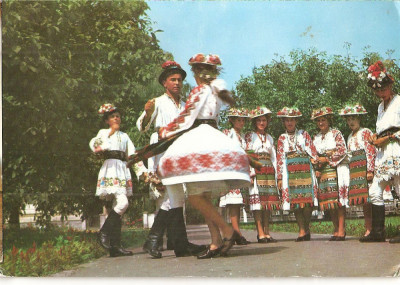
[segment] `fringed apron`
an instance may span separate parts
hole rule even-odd
[[[289,194],[289,198],[291,209],[294,209],[308,207],[312,207],[314,198],[313,188],[314,188],[311,169],[312,169],[311,161],[307,153],[299,153],[294,151],[287,153],[286,159],[288,176]]]
[[[319,195],[318,197],[320,209],[322,211],[332,209],[337,209],[339,205],[338,204],[338,199],[339,195],[338,188],[338,178],[337,171],[336,167],[331,167],[327,162],[320,170],[321,174],[319,182]],[[320,155],[320,157],[326,157],[326,155]]]
[[[357,205],[364,204],[369,202],[368,195],[368,183],[366,178],[367,176],[367,159],[366,155],[365,150],[362,149],[351,152],[350,165],[349,163],[350,169],[350,175],[349,198],[349,205]]]
[[[275,175],[275,169],[271,161],[269,153],[257,153],[256,155],[257,159],[262,165],[261,169],[255,169],[256,175],[256,181],[259,192],[260,200],[262,207],[270,210],[279,210],[281,207],[281,203],[276,184]]]

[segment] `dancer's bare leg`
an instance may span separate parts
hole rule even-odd
[[[233,235],[233,231],[232,227],[228,225],[220,215],[214,206],[211,202],[211,193],[204,193],[197,195],[189,195],[188,200],[193,207],[201,212],[204,217],[215,225],[222,232],[223,236],[229,239]]]
[[[364,236],[368,236],[370,233],[372,229],[372,205],[371,203],[367,203],[363,205],[363,211],[364,215],[365,223],[366,232],[365,232]]]
[[[256,210],[252,212],[254,213],[253,214],[259,239],[265,238],[266,237],[264,231],[263,223],[262,219],[262,215],[261,210]]]
[[[232,227],[235,231],[239,233],[240,236],[242,236],[239,226],[240,216],[240,206],[242,205],[227,205],[228,209],[229,209],[229,213],[231,221]]]

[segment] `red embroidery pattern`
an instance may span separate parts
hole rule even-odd
[[[362,137],[364,144],[364,148],[366,153],[367,161],[367,171],[370,172],[374,172],[375,166],[376,150],[375,146],[369,143],[368,140],[371,135],[372,137],[372,132],[368,129],[364,129],[362,133]]]
[[[164,156],[160,162],[160,171],[163,178],[193,174],[209,172],[217,172],[234,171],[248,173],[249,171],[247,155],[236,152],[228,153],[210,152],[212,153],[200,154],[192,153],[185,156],[177,157],[166,157]]]
[[[284,156],[284,147],[285,135],[281,135],[278,139],[277,146],[277,179],[282,179],[283,172]]]
[[[185,102],[185,107],[183,111],[181,112],[177,118],[176,118],[170,123],[165,127],[165,132],[164,136],[167,136],[168,133],[177,130],[179,127],[179,125],[185,122],[186,117],[190,116],[191,112],[195,109],[195,106],[200,100],[201,91],[206,87],[204,87],[200,85],[193,89],[190,94],[186,103]]]
[[[346,146],[345,141],[340,131],[335,129],[331,129],[332,133],[335,139],[336,145],[336,150],[334,154],[333,154],[331,158],[330,165],[335,168],[346,154],[346,150],[347,150]]]

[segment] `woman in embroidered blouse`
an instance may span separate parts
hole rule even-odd
[[[320,131],[314,138],[313,142],[317,150],[318,156],[317,177],[319,177],[319,187],[318,200],[321,211],[325,211],[330,210],[330,213],[334,227],[334,233],[329,241],[344,241],[346,233],[345,230],[345,219],[346,207],[348,207],[348,188],[350,179],[346,145],[344,138],[340,131],[331,127],[333,112],[330,107],[323,107],[312,112],[311,119],[315,121]]]
[[[247,245],[249,242],[245,238],[240,231],[239,225],[240,217],[240,209],[243,204],[247,204],[248,192],[248,188],[243,188],[241,189],[232,189],[225,195],[220,197],[220,207],[226,207],[229,212],[230,217],[232,226],[234,230],[238,233],[240,237],[235,241],[237,245]],[[227,116],[232,127],[232,128],[223,130],[223,133],[236,142],[244,149],[246,148],[246,144],[244,136],[241,132],[249,116],[247,110],[242,108],[242,109],[231,108],[228,113]]]
[[[211,202],[211,192],[220,194],[220,192],[249,186],[250,179],[249,174],[249,161],[247,155],[240,145],[216,129],[218,117],[222,104],[227,103],[232,104],[233,100],[222,79],[216,79],[220,71],[219,67],[221,63],[218,55],[209,55],[197,54],[189,60],[196,81],[199,86],[193,89],[186,103],[184,111],[166,127],[159,129],[160,138],[169,138],[177,134],[181,134],[171,145],[160,160],[158,172],[163,184],[167,186],[172,209],[175,202],[173,198],[179,195],[184,199],[184,187],[188,196],[188,200],[205,218],[209,228],[212,242],[206,251],[197,257],[201,259],[214,257],[219,254],[225,256],[239,235],[223,219]],[[220,230],[225,238],[221,239]],[[169,194],[172,190],[174,195]]]
[[[109,129],[102,129],[98,132],[97,136],[90,141],[89,145],[92,151],[98,154],[105,160],[99,172],[96,193],[102,200],[112,200],[114,205],[102,227],[99,233],[99,241],[102,246],[110,251],[110,257],[132,255],[132,251],[127,251],[121,247],[121,217],[125,212],[128,206],[128,201],[127,196],[132,196],[132,187],[131,174],[126,162],[129,156],[135,154],[135,147],[127,134],[120,131],[121,117],[119,110],[111,104],[103,104],[99,110],[99,114],[103,114],[103,120],[109,125]],[[147,171],[142,162],[138,162],[134,167],[135,172],[139,178]]]
[[[377,154],[375,162],[375,174],[369,193],[372,205],[372,230],[369,236],[370,238],[363,241],[372,242],[381,242],[385,241],[385,209],[383,197],[383,192],[387,185],[393,186],[399,195],[400,181],[400,97],[394,93],[393,88],[394,80],[392,76],[388,74],[382,62],[379,61],[369,67],[368,72],[368,86],[371,87],[375,94],[381,101],[378,108],[378,115],[376,125],[376,133],[372,136],[370,142],[377,147]],[[400,243],[400,235],[391,239],[389,243]]]
[[[252,185],[249,189],[249,201],[250,209],[253,213],[258,234],[257,239],[259,243],[277,242],[269,234],[269,220],[271,210],[276,210],[280,209],[281,204],[276,185],[276,153],[273,139],[266,131],[271,118],[271,112],[268,108],[262,107],[258,107],[250,112],[255,131],[249,133],[245,135],[246,143],[246,150],[251,153],[263,164],[261,170],[251,169]]]
[[[340,110],[339,115],[344,116],[349,127],[352,131],[347,140],[347,148],[350,155],[350,160],[349,164],[350,172],[349,199],[349,205],[363,205],[366,232],[363,237],[360,238],[360,241],[367,239],[372,229],[372,208],[368,195],[369,184],[372,180],[374,175],[374,168],[376,153],[376,148],[368,142],[373,133],[367,128],[360,127],[361,115],[367,114],[367,112],[363,106],[358,104],[347,106],[344,109]]]
[[[286,131],[285,133],[280,135],[277,145],[277,174],[278,188],[282,195],[283,210],[294,210],[295,215],[299,228],[299,237],[294,241],[309,241],[311,236],[309,226],[313,208],[318,206],[317,196],[318,188],[317,181],[313,167],[312,162],[316,163],[318,158],[316,149],[309,134],[305,131],[296,128],[298,118],[302,116],[301,112],[296,108],[291,108],[285,107],[276,114],[281,118]]]

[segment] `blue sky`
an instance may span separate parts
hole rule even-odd
[[[223,64],[224,72],[221,77],[227,81],[229,87],[233,87],[240,77],[250,75],[253,67],[270,63],[276,54],[287,56],[291,50],[298,48],[307,49],[314,47],[331,55],[336,54],[346,55],[347,51],[344,47],[345,42],[351,43],[350,54],[358,58],[362,56],[364,47],[370,46],[369,51],[375,51],[386,57],[385,52],[390,49],[395,50],[392,58],[400,59],[400,1],[286,1],[154,1],[147,1],[150,8],[148,14],[152,22],[154,30],[160,29],[164,31],[157,34],[161,48],[172,53],[175,59],[188,73],[187,81],[192,85],[196,85],[186,61],[197,52],[218,54],[221,58]]]

